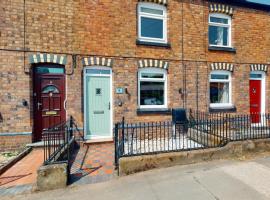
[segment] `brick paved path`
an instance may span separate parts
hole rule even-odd
[[[0,195],[9,194],[15,194],[28,191],[31,191],[33,185],[35,184],[37,175],[37,169],[42,165],[43,161],[43,149],[41,148],[39,149],[34,149],[27,155],[21,160],[14,165],[8,170],[3,174],[0,177]]]
[[[102,182],[113,179],[115,177],[114,162],[114,143],[103,143],[101,144],[91,144],[87,145],[83,144],[80,144],[80,148],[76,150],[73,156],[74,161],[73,162],[71,170],[71,176],[70,183],[74,185],[89,184],[95,183]],[[36,182],[37,173],[37,169],[42,165],[43,161],[43,149],[42,148],[38,149],[33,149],[28,155],[18,162],[6,172],[0,176],[0,196],[10,195],[14,195],[22,193],[26,193],[31,192]]]
[[[102,143],[100,144],[80,144],[80,148],[74,156],[75,158],[74,162],[71,169],[71,184],[85,184],[96,183],[106,181],[111,179],[115,176],[114,158],[114,143]]]

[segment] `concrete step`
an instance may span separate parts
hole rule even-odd
[[[41,142],[36,142],[25,145],[28,147],[37,148],[39,148],[44,146],[44,141],[39,141]]]
[[[103,138],[99,139],[93,139],[84,141],[84,144],[87,145],[91,144],[106,143],[112,143],[114,141],[113,138]]]

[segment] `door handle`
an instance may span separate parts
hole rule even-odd
[[[109,104],[108,108],[110,111],[111,104],[110,106],[110,101]]]
[[[66,110],[66,106],[67,100],[65,98],[64,103],[64,110]]]
[[[40,110],[40,108],[42,105],[42,103],[38,102],[37,105],[37,109]]]

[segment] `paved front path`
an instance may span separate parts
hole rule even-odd
[[[74,161],[71,167],[71,176],[70,185],[76,185],[96,183],[107,181],[112,179],[115,177],[114,154],[114,143],[101,143],[99,144],[80,144],[80,148],[76,150],[73,156]]]
[[[4,194],[4,193],[9,194],[15,194],[23,192],[31,191],[36,181],[37,171],[38,168],[42,165],[43,161],[43,149],[33,149],[31,152],[0,176],[0,196]]]
[[[38,199],[71,200],[78,199],[82,200],[86,199],[97,200],[136,200],[140,199],[155,200],[181,200],[179,199],[188,200],[243,200],[263,200],[270,199],[270,156],[263,158],[258,158],[254,160],[244,161],[218,161],[200,164],[185,166],[180,166],[164,169],[160,169],[120,178],[114,179],[108,182],[72,187],[65,189],[15,197],[11,199],[19,199],[30,200]]]
[[[79,149],[75,149],[73,157],[74,161],[72,165],[71,172],[71,178],[70,182],[71,186],[86,184],[90,184],[108,181],[115,177],[114,154],[114,143],[107,143],[84,145],[86,144],[81,143]],[[23,193],[28,193],[35,189],[35,186],[37,174],[37,169],[42,165],[43,161],[43,148],[36,148],[31,151],[28,155],[18,162],[6,172],[0,176],[0,198],[3,196],[20,194]]]

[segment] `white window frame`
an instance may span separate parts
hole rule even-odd
[[[151,42],[162,43],[167,43],[167,9],[165,6],[152,3],[142,2],[138,4],[137,12],[138,20],[138,37],[139,41]],[[163,20],[163,38],[159,39],[161,38],[143,37],[141,34],[141,17],[145,17],[154,19],[158,19]],[[163,15],[159,15],[155,14],[145,13],[140,11],[142,7],[152,9],[158,10],[162,10],[163,11]]]
[[[209,16],[209,27],[212,26],[224,27],[228,28],[228,44],[227,46],[225,45],[220,45],[210,44],[210,32],[208,33],[209,35],[209,39],[208,37],[209,42],[209,46],[219,47],[232,47],[232,20],[231,16],[225,15],[226,14],[215,13],[211,13]],[[218,23],[211,22],[211,17],[215,17],[219,18],[228,19],[228,24]]]
[[[248,79],[253,80],[260,80],[261,82],[261,98],[260,96],[261,102],[261,114],[265,114],[266,110],[266,73],[263,71],[253,71],[251,72],[250,73],[250,78]],[[258,75],[257,74],[262,76],[258,78],[251,77],[251,75]]]
[[[233,107],[232,100],[232,80],[231,76],[232,76],[231,72],[227,71],[219,70],[215,70],[210,73],[209,82],[209,93],[210,107],[213,108],[228,108]],[[211,103],[210,94],[210,83],[212,83],[212,82],[229,83],[229,102],[227,103]],[[218,79],[211,79],[211,75],[214,75],[212,74],[227,75],[230,77],[226,80]]]
[[[153,68],[143,68],[145,69],[140,69],[138,75],[138,102],[139,108],[143,109],[160,108],[167,108],[167,70],[163,69]],[[148,82],[163,82],[164,84],[164,105],[140,105],[140,83],[141,81]],[[142,78],[142,74],[144,73],[154,73],[163,74],[163,78]]]

